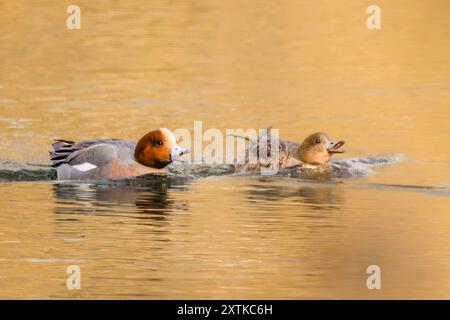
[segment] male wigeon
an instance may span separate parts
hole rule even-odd
[[[295,142],[279,140],[279,152],[277,156],[278,160],[277,169],[282,169],[294,167],[300,167],[305,164],[310,165],[327,165],[333,154],[345,152],[339,149],[346,143],[342,140],[337,142],[332,141],[326,133],[318,132],[307,136],[301,144]],[[267,139],[267,154],[270,158],[271,149],[270,134],[268,131],[267,135],[260,136],[258,142],[251,145],[237,161],[236,168],[236,172],[249,172],[258,171],[263,168],[273,168],[275,164],[264,161],[258,161],[255,163],[249,163],[251,153],[259,159],[259,154],[260,144],[263,139]]]
[[[58,180],[87,180],[110,179],[133,177],[151,173],[166,173],[165,167],[178,157],[189,151],[178,146],[174,134],[169,130],[165,128],[161,128],[150,132],[143,136],[137,143],[114,139],[90,140],[80,142],[76,142],[64,140],[55,140],[52,146],[53,150],[50,153],[51,165],[57,169],[57,174]]]

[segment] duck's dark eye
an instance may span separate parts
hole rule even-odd
[[[317,144],[320,144],[321,143],[320,139],[318,139],[314,142]]]
[[[155,142],[155,145],[158,146],[164,145],[162,144],[164,143],[160,140],[159,140]]]

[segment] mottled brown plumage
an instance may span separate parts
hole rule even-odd
[[[298,167],[300,168],[306,164],[311,165],[326,165],[334,153],[341,153],[344,151],[338,150],[345,142],[341,141],[337,142],[331,141],[327,134],[320,132],[309,135],[301,144],[289,141],[279,140],[275,140],[279,147],[279,153],[270,159],[272,155],[272,140],[270,134],[270,130],[268,133],[260,136],[257,142],[252,142],[250,146],[236,161],[236,172],[240,173],[260,171],[261,170],[274,170]],[[266,156],[260,156],[259,152],[262,144],[267,146]],[[256,159],[258,161],[250,161]]]

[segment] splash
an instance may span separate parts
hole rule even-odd
[[[47,181],[56,179],[56,171],[49,166],[43,165],[39,165],[21,164],[12,160],[0,159],[0,181],[8,182],[15,181]]]
[[[406,158],[402,155],[394,155],[396,156],[365,158],[353,158],[335,159],[330,162],[329,170],[310,165],[299,168],[278,171],[278,175],[287,175],[292,177],[296,177],[317,180],[328,180],[334,178],[348,178],[368,176],[374,174],[373,168],[399,162]],[[0,159],[0,181],[47,181],[56,179],[56,171],[49,166],[41,165],[21,164],[12,160]],[[167,167],[169,178],[197,179],[212,176],[218,176],[231,175],[235,173],[235,167],[227,164],[221,165],[195,164],[184,163],[174,164]]]
[[[134,180],[138,183],[153,181],[166,181],[167,179],[173,181],[181,179],[188,180],[211,176],[219,176],[231,174],[235,171],[233,165],[213,165],[201,164],[175,163],[167,167],[168,171],[167,175],[144,175],[142,180],[138,177],[123,179],[119,179],[123,182],[130,183]],[[5,182],[34,181],[45,181],[56,180],[57,178],[56,170],[49,166],[45,165],[22,164],[15,161],[4,159],[0,159],[0,181]],[[117,181],[111,181],[111,183],[117,183]],[[108,183],[105,179],[104,183]]]
[[[375,172],[373,168],[391,164],[394,164],[405,160],[407,158],[403,155],[396,155],[392,156],[381,157],[361,158],[349,158],[335,159],[331,160],[330,165],[333,171],[333,177],[344,178],[361,177],[373,175]]]

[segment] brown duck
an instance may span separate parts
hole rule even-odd
[[[322,166],[327,165],[333,155],[337,153],[344,153],[340,149],[346,142],[342,140],[336,142],[330,139],[326,133],[318,132],[307,136],[301,144],[295,142],[279,140],[279,155],[274,159],[278,159],[276,163],[268,161],[272,151],[271,148],[270,134],[260,136],[257,142],[252,142],[249,148],[245,150],[244,154],[236,160],[236,172],[240,173],[260,171],[262,169],[283,169],[297,167],[303,167],[306,165],[313,165]],[[267,157],[263,159],[259,154],[261,141],[263,141],[267,139]],[[259,161],[250,163],[251,155]]]

